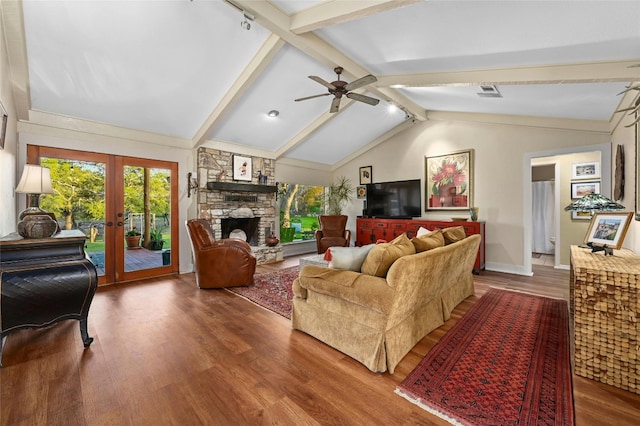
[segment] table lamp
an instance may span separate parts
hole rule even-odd
[[[625,210],[624,206],[600,194],[588,194],[568,205],[563,209],[566,211],[587,212],[593,215],[595,212],[614,211]],[[612,254],[613,250],[606,246],[600,246],[589,243],[585,246],[580,247],[587,247],[591,248],[593,252],[603,251],[607,254]]]
[[[50,215],[40,208],[40,195],[53,193],[49,169],[38,165],[25,164],[22,175],[15,192],[28,194],[28,207],[19,214],[18,231],[20,235],[26,238],[46,238],[51,236],[57,231],[57,224]]]

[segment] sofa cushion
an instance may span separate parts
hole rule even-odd
[[[331,247],[326,251],[330,254],[329,267],[335,269],[352,270],[350,271],[360,272],[363,263],[369,252],[376,244],[371,244],[360,247]]]
[[[389,269],[394,262],[401,257],[406,255],[415,254],[415,247],[404,233],[390,242],[377,245],[370,250],[361,268],[361,272],[365,274],[380,277],[385,277]]]
[[[466,234],[463,226],[456,226],[442,229],[443,237],[444,237],[445,245],[460,241],[466,238]]]
[[[414,246],[417,253],[425,251],[444,246],[445,242],[444,237],[442,231],[438,230],[428,234],[417,237],[411,239],[411,241]]]

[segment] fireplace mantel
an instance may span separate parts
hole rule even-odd
[[[208,190],[227,191],[241,191],[246,192],[267,193],[276,192],[278,186],[272,185],[265,185],[249,184],[226,182],[218,182],[212,181],[207,183],[206,187]]]

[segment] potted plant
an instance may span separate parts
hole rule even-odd
[[[354,188],[351,183],[346,177],[343,176],[338,178],[337,182],[331,184],[328,190],[327,199],[327,215],[342,215],[342,207],[344,203],[349,201],[352,199]]]
[[[141,233],[135,228],[137,227],[133,227],[133,228],[126,232],[125,235],[125,240],[127,245],[127,249],[139,249],[140,247]]]
[[[150,237],[149,243],[147,248],[150,250],[162,250],[164,242],[163,239],[162,228],[155,227],[150,230],[149,239]]]

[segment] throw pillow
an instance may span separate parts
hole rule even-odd
[[[331,247],[331,257],[329,265],[329,268],[349,270],[359,272],[363,263],[369,252],[376,244],[370,244],[360,247]]]
[[[463,226],[454,226],[456,227],[451,227],[443,229],[442,231],[445,243],[445,245],[460,241],[466,238],[466,234]]]
[[[415,254],[415,247],[404,233],[388,243],[379,244],[372,248],[362,265],[361,272],[365,274],[384,278],[392,264],[398,259],[405,255]]]
[[[411,241],[415,248],[417,253],[425,251],[444,246],[445,242],[444,237],[442,231],[438,230],[422,236],[413,238],[412,237]]]

